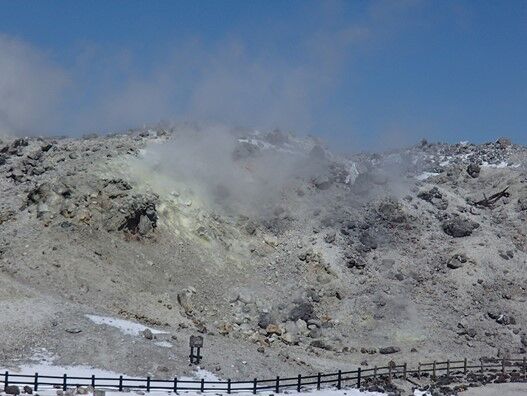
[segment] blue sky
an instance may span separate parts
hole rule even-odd
[[[308,133],[323,137],[333,146],[345,150],[375,149],[414,143],[423,136],[433,141],[487,141],[507,135],[517,142],[527,144],[527,1],[437,1],[415,0],[393,1],[231,1],[0,1],[0,131],[18,134],[77,134],[118,130],[161,120],[205,120],[261,128],[278,127],[301,134]]]

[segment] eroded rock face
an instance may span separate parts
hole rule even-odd
[[[133,201],[131,205],[128,209],[128,214],[126,217],[124,222],[119,226],[119,230],[123,230],[131,233],[132,234],[138,234],[144,236],[150,233],[157,225],[158,216],[156,210],[155,203],[144,200],[140,200],[136,201]]]

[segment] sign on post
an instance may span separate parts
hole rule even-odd
[[[190,364],[199,364],[202,357],[200,353],[201,349],[203,346],[203,336],[190,336],[189,344],[190,348],[190,354],[189,356],[190,360]],[[196,348],[196,354],[194,350],[194,349]]]

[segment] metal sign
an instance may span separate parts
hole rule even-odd
[[[189,357],[191,365],[195,363],[195,364],[199,364],[202,358],[201,354],[200,353],[203,346],[203,337],[201,336],[190,336],[189,345],[190,343],[190,353]],[[195,347],[197,351],[195,354]]]
[[[203,337],[201,336],[190,336],[190,343],[189,343],[191,348],[202,348],[203,346]]]

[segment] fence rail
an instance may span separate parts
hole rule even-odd
[[[278,377],[271,379],[259,380],[255,378],[249,381],[234,381],[230,379],[224,381],[192,380],[174,378],[166,379],[116,377],[97,377],[93,375],[89,377],[71,376],[65,374],[61,376],[42,375],[38,373],[30,374],[11,373],[7,371],[0,375],[0,383],[6,387],[10,385],[17,385],[31,386],[34,391],[38,391],[39,387],[52,387],[66,390],[70,388],[83,387],[114,389],[119,391],[132,390],[145,390],[149,392],[157,390],[174,391],[196,391],[205,392],[209,391],[230,393],[241,392],[251,392],[255,394],[260,391],[272,391],[279,393],[283,390],[319,389],[328,385],[334,386],[338,389],[345,387],[355,387],[360,388],[364,380],[380,379],[391,380],[397,378],[406,379],[410,376],[419,379],[423,376],[428,376],[434,379],[441,375],[451,376],[461,374],[465,375],[470,372],[483,374],[494,373],[510,374],[515,373],[518,380],[527,381],[527,362],[525,356],[521,359],[500,359],[488,360],[480,359],[477,363],[471,362],[467,359],[427,362],[418,364],[417,368],[409,368],[407,364],[389,364],[389,366],[368,368],[364,369],[360,367],[355,370],[347,371],[340,370],[334,373],[319,373],[312,375],[283,378]]]

